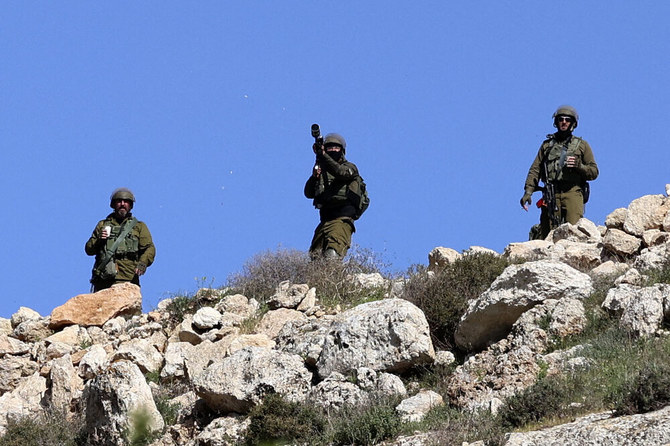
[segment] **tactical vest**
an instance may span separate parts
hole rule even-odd
[[[550,137],[544,144],[543,150],[546,169],[546,180],[550,182],[571,181],[577,184],[581,184],[581,179],[577,176],[566,173],[563,169],[567,156],[576,156],[581,159],[581,154],[579,151],[579,146],[582,140],[580,137],[572,136],[568,141],[558,142],[551,134]]]
[[[135,230],[136,226],[119,244],[114,255],[114,258],[124,258],[137,259],[139,251],[139,239]],[[123,226],[117,225],[115,226],[111,226],[111,235],[106,239],[105,250],[110,250],[118,238]]]
[[[314,199],[314,206],[318,209],[323,209],[339,207],[348,204],[352,205],[356,211],[354,218],[355,221],[363,214],[368,207],[370,202],[366,185],[362,177],[359,175],[349,182],[345,182],[338,180],[328,172],[324,172],[319,179],[317,187],[317,193]]]

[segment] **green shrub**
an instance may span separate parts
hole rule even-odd
[[[363,301],[383,297],[385,290],[362,290],[349,279],[352,274],[378,272],[381,263],[375,254],[357,248],[351,250],[349,255],[341,262],[324,259],[311,260],[307,252],[285,249],[274,251],[267,251],[256,255],[244,264],[242,271],[231,275],[228,280],[228,286],[236,292],[264,303],[274,294],[277,286],[283,281],[288,280],[294,284],[306,284],[316,288],[318,297],[322,304],[327,306],[359,304]]]
[[[506,400],[504,406],[499,410],[498,415],[501,425],[506,428],[516,428],[525,426],[531,423],[536,423],[547,417],[560,417],[566,409],[566,399],[568,395],[561,379],[546,378],[540,380],[534,385],[514,395]]]
[[[620,391],[609,396],[616,415],[627,415],[639,413],[644,413],[660,409],[670,404],[670,364],[666,362],[661,362],[653,361],[653,362],[645,364],[635,377],[623,385]]]
[[[658,267],[648,270],[642,272],[647,278],[647,286],[650,286],[654,284],[659,283],[670,284],[670,261],[666,260],[665,262]]]
[[[468,301],[476,298],[487,289],[510,263],[504,258],[493,254],[483,253],[478,253],[464,256],[437,272],[431,277],[425,269],[420,267],[410,272],[409,277],[404,289],[404,298],[418,306],[424,313],[429,324],[434,344],[445,349],[455,349],[453,338],[458,322],[467,308]]]
[[[57,411],[52,411],[40,416],[30,417],[24,417],[17,419],[9,418],[6,428],[6,432],[0,439],[0,446],[85,446],[85,438],[84,423],[82,418],[67,419],[64,413]]]
[[[255,445],[269,442],[273,440],[279,442],[288,441],[307,442],[314,445],[313,440],[321,435],[325,428],[324,418],[317,409],[303,404],[289,402],[285,400],[278,394],[267,394],[262,403],[256,406],[250,411],[248,419],[250,423],[245,434],[246,444]]]
[[[402,422],[393,405],[387,404],[377,404],[369,407],[361,408],[343,408],[334,422],[333,431],[330,435],[333,444],[340,445],[372,445],[377,444],[385,440],[392,439],[401,432],[402,426]]]

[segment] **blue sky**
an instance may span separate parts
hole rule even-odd
[[[611,211],[642,195],[662,193],[669,180],[665,129],[670,107],[670,35],[668,2],[410,1],[365,1],[33,2],[5,3],[0,6],[0,138],[3,172],[0,185],[5,194],[2,209],[0,299],[0,317],[9,317],[22,305],[46,315],[71,297],[88,291],[92,260],[82,249],[97,221],[109,214],[109,193],[118,186],[130,187],[138,199],[133,213],[148,224],[157,247],[156,261],[141,281],[145,310],[174,293],[195,291],[199,285],[221,285],[254,254],[280,248],[307,250],[319,216],[301,192],[313,164],[310,125],[317,121],[324,132],[338,132],[348,139],[347,158],[358,165],[370,191],[371,207],[358,223],[354,242],[383,256],[399,272],[416,263],[425,264],[431,248],[444,245],[460,251],[476,244],[501,252],[508,243],[527,240],[528,228],[538,220],[537,208],[525,213],[519,205],[526,173],[544,136],[552,131],[551,115],[559,104],[576,106],[582,118],[575,133],[590,142],[602,174],[594,183],[585,216],[600,225]]]

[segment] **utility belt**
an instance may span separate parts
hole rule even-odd
[[[139,257],[137,252],[127,252],[123,253],[115,253],[114,257],[113,258],[118,260],[122,259],[126,259],[136,261]]]

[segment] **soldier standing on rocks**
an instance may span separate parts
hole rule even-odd
[[[367,196],[364,183],[358,172],[357,166],[345,159],[346,141],[341,135],[334,133],[327,134],[323,140],[319,137],[318,125],[314,124],[313,131],[316,141],[313,146],[317,162],[310,177],[305,184],[304,193],[307,198],[313,199],[314,206],[319,210],[320,222],[315,230],[309,251],[312,258],[316,258],[322,256],[326,258],[339,259],[344,257],[351,245],[352,234],[355,230],[354,222],[367,207]]]
[[[552,229],[565,222],[574,224],[584,215],[584,205],[589,199],[589,186],[587,182],[597,179],[599,171],[590,146],[585,140],[572,134],[578,123],[579,117],[577,111],[571,105],[561,105],[553,115],[554,127],[558,129],[555,133],[547,135],[547,139],[542,144],[529,170],[524,186],[525,192],[520,201],[522,208],[527,211],[534,191],[543,190],[543,197],[538,204],[541,209],[540,224],[532,227],[530,239],[544,239]],[[543,188],[538,186],[540,179],[544,184]]]
[[[150,233],[146,224],[136,219],[131,213],[135,200],[133,193],[127,188],[117,188],[110,197],[110,206],[114,211],[103,220],[98,222],[91,236],[85,245],[85,251],[88,255],[96,257],[91,280],[93,292],[108,288],[117,283],[129,282],[140,286],[139,278],[153,262],[155,257],[155,247]]]

